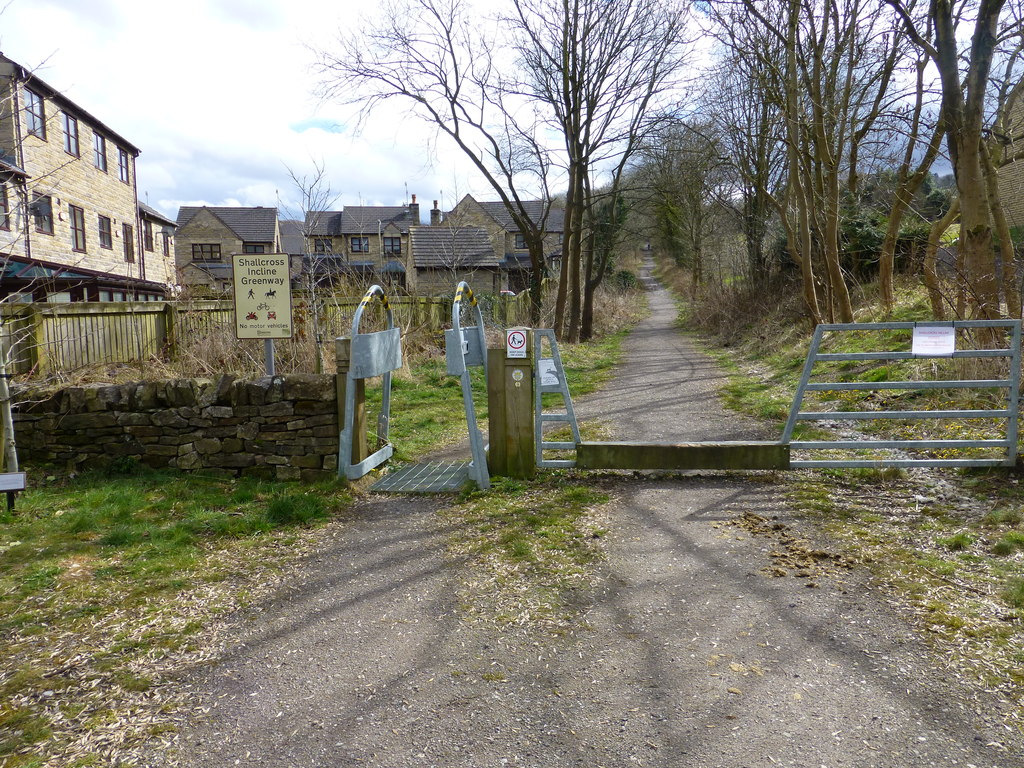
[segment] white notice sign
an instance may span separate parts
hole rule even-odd
[[[955,351],[955,330],[953,326],[927,327],[915,327],[913,331],[912,348],[912,354],[926,356],[951,356]]]
[[[233,254],[233,279],[236,328],[236,337],[240,339],[257,339],[292,338],[292,314],[290,284],[289,259],[288,254]]]
[[[560,382],[555,364],[553,359],[545,359],[543,358],[538,361],[538,368],[541,382],[541,386],[558,386]]]
[[[506,331],[506,358],[527,358],[526,342],[527,336],[525,331],[516,329],[511,329]]]

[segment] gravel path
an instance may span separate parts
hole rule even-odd
[[[1003,701],[979,697],[941,675],[941,660],[875,592],[868,574],[836,565],[820,551],[801,577],[770,578],[765,573],[791,545],[794,527],[773,475],[706,474],[671,477],[604,477],[615,495],[606,562],[578,630],[562,638],[521,630],[499,633],[461,622],[454,599],[461,566],[445,555],[445,535],[432,499],[371,497],[358,508],[356,520],[334,529],[321,554],[300,564],[286,591],[238,623],[238,644],[220,664],[187,680],[205,717],[177,737],[175,747],[152,761],[190,766],[432,766],[499,767],[628,766],[759,768],[773,766],[1024,766],[1023,738],[996,726]],[[723,411],[714,395],[721,373],[673,329],[675,310],[667,293],[652,284],[650,317],[630,336],[628,358],[607,390],[576,404],[579,418],[607,420],[620,439],[673,440],[768,438],[755,424]]]

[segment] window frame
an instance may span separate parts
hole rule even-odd
[[[94,140],[93,144],[94,156],[94,167],[104,173],[108,173],[108,162],[106,148],[106,140],[104,136],[98,132],[94,132]]]
[[[98,215],[98,240],[101,248],[109,249],[113,249],[113,239],[112,218],[102,215]]]
[[[171,253],[171,236],[165,229],[161,231],[162,241],[163,257],[170,257]]]
[[[33,200],[30,206],[34,230],[37,233],[50,235],[54,235],[54,227],[52,201],[51,195],[36,195]],[[46,215],[44,216],[40,215],[42,201],[45,201]]]
[[[243,243],[243,254],[266,254],[267,252],[265,244],[253,243]]]
[[[401,240],[401,236],[383,236],[382,241],[382,247],[384,255],[395,255],[400,256],[402,253]]]
[[[62,114],[62,122],[64,134],[64,149],[66,153],[76,157],[80,157],[80,133],[78,119],[65,111]]]
[[[154,239],[152,222],[148,219],[143,221],[143,236],[144,250],[150,252],[154,251]]]
[[[205,262],[222,260],[221,245],[218,243],[192,243],[192,261],[196,261]],[[211,255],[205,257],[206,252]]]
[[[134,226],[127,223],[122,223],[122,235],[123,241],[124,259],[126,263],[134,263],[135,259]]]
[[[26,94],[26,100],[25,109],[27,117],[26,122],[27,134],[35,136],[45,141],[47,139],[46,130],[45,101],[42,95],[31,89],[26,87],[24,90]]]
[[[130,184],[129,153],[124,149],[119,147],[118,150],[119,180],[126,184]]]
[[[526,250],[527,248],[526,240],[525,235],[521,232],[515,232],[514,235],[514,250]]]
[[[369,236],[350,236],[350,253],[369,253]]]
[[[333,242],[331,238],[313,238],[314,246],[314,252],[328,254],[333,253]]]
[[[11,227],[11,220],[7,184],[0,182],[0,230],[10,231]]]
[[[68,204],[69,220],[69,224],[71,236],[72,250],[76,252],[85,253],[87,249],[85,218],[85,212],[83,208],[72,204]]]

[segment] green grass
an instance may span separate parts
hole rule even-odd
[[[594,563],[604,557],[600,541],[606,532],[592,511],[609,500],[606,493],[565,474],[548,473],[533,481],[496,479],[489,492],[468,492],[460,502],[443,511],[444,518],[453,525],[452,547],[455,552],[470,559],[481,581],[472,589],[465,590],[462,599],[467,611],[475,617],[500,623],[540,622],[561,625],[571,613],[571,595],[588,581]]]
[[[161,622],[157,617],[185,594],[233,575],[237,556],[249,552],[255,564],[281,559],[272,542],[295,526],[311,523],[347,508],[351,497],[340,483],[306,486],[244,479],[236,480],[131,469],[130,474],[93,474],[66,481],[32,486],[18,497],[15,513],[0,512],[0,633],[5,641],[4,681],[0,700],[25,695],[27,701],[46,702],[37,694],[104,678],[105,684],[130,693],[147,691],[155,682],[150,676],[128,670],[136,661],[186,646],[202,622]],[[0,758],[15,760],[14,753],[48,739],[53,727],[43,703],[0,708]],[[80,672],[73,680],[52,672],[71,658]],[[116,624],[123,627],[114,635],[104,628]],[[142,633],[133,626],[152,626]]]

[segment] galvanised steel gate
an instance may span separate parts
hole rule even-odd
[[[884,449],[928,450],[1001,449],[1005,454],[997,458],[894,458],[789,460],[792,468],[950,466],[1014,466],[1016,459],[1021,347],[1021,320],[992,321],[914,322],[824,324],[816,327],[798,389],[780,443],[789,445],[792,451]],[[876,419],[1005,419],[1004,439],[826,440],[791,440],[797,421],[870,420]],[[995,389],[1006,389],[1005,408],[913,411],[801,411],[805,392],[867,390]],[[863,382],[811,381],[815,365],[821,362],[905,360],[924,358],[966,359],[1003,358],[1009,361],[1007,378],[921,381],[914,380]],[[989,329],[1003,329],[1009,337],[1007,347],[991,349],[961,349],[939,354],[905,351],[842,353],[823,353],[819,351],[825,334],[858,331],[914,330],[917,329],[952,329],[951,333]]]

